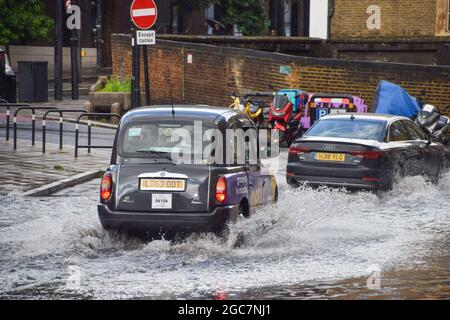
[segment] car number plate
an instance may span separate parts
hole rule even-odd
[[[166,191],[181,192],[185,191],[186,187],[186,181],[182,179],[177,180],[175,179],[140,179],[140,191]]]
[[[316,160],[323,161],[344,162],[346,158],[345,154],[324,153],[317,153],[316,156]]]
[[[152,194],[152,209],[172,209],[172,194]]]

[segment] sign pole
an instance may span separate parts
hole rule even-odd
[[[57,0],[55,7],[56,12],[55,27],[55,70],[54,68],[55,76],[54,74],[55,80],[54,84],[55,88],[55,100],[59,100],[59,101],[63,100],[63,46],[62,42],[63,14],[63,0]]]
[[[133,29],[132,44],[132,108],[140,107],[140,49],[136,42],[136,30]]]
[[[146,105],[149,106],[151,105],[151,92],[150,88],[149,69],[149,63],[147,46],[143,46],[143,56],[145,85],[146,101]]]
[[[140,100],[140,46],[144,46],[143,47],[144,76],[146,99],[146,104],[150,105],[151,101],[149,71],[148,54],[147,45],[154,45],[156,42],[156,35],[155,31],[149,29],[153,27],[157,20],[158,14],[158,10],[154,0],[133,0],[133,1],[130,7],[130,17],[136,28],[133,29],[132,42],[132,106],[133,108],[141,105]]]

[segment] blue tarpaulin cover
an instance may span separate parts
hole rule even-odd
[[[420,106],[417,100],[413,97],[402,87],[387,81],[381,81],[377,89],[375,94],[374,107],[375,113],[380,114],[387,114],[403,116],[411,118],[416,116],[421,110]]]

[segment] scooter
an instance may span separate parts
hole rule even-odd
[[[255,100],[251,99],[251,97],[264,97],[269,96],[269,93],[249,93],[240,98],[237,93],[229,94],[234,101],[230,108],[247,114],[249,118],[253,120],[256,124],[258,128],[262,128],[267,127],[268,112],[266,110],[265,106],[267,103],[263,101]],[[270,98],[274,94],[270,93]],[[244,104],[241,104],[243,100]]]
[[[246,102],[244,112],[248,114],[251,119],[254,120],[257,125],[257,127],[261,129],[269,127],[269,117],[271,102],[276,93],[272,92],[252,92],[244,95],[243,98]]]
[[[269,121],[271,124],[272,129],[279,130],[280,147],[289,147],[295,139],[303,134],[303,129],[300,122],[302,114],[299,107],[301,100],[301,92],[297,91],[294,100],[297,106],[289,99],[287,94],[282,91],[275,96],[271,105],[269,116]]]
[[[430,104],[426,104],[419,113],[415,121],[422,129],[424,131],[436,140],[444,145],[448,145],[448,135],[450,119],[447,117],[442,115],[436,107]],[[448,105],[447,108],[450,108]]]

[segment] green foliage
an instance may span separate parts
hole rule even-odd
[[[132,80],[128,79],[123,82],[121,82],[118,78],[114,77],[111,77],[105,85],[105,87],[97,91],[99,92],[112,93],[116,93],[116,92],[120,93],[127,92],[131,92],[131,81]]]
[[[269,23],[268,18],[265,12],[262,0],[220,0],[220,5],[223,17],[223,23],[230,25],[236,25],[244,36],[254,36],[263,34],[268,29]]]
[[[217,2],[217,0],[174,0],[174,4],[178,9],[181,13],[182,12],[190,14],[194,11],[203,9],[209,5],[210,4],[218,3]]]
[[[13,41],[19,41],[25,39],[45,39],[53,27],[53,20],[50,18],[44,15],[44,9],[43,2],[38,0],[0,0],[0,44],[8,45]]]

